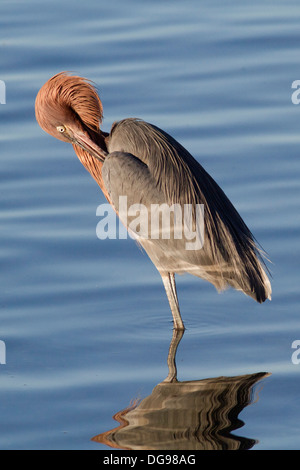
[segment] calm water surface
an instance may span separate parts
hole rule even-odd
[[[1,200],[0,257],[1,263],[0,338],[6,345],[6,364],[0,364],[0,404],[1,414],[0,449],[59,449],[160,448],[188,449],[213,448],[300,449],[299,419],[300,365],[292,363],[292,341],[300,339],[299,288],[300,107],[291,103],[292,82],[300,78],[300,7],[298,1],[230,2],[189,0],[185,2],[129,1],[42,2],[2,0],[0,8],[0,79],[6,83],[6,104],[0,104]],[[172,333],[171,315],[161,280],[154,266],[131,240],[98,240],[96,236],[96,207],[106,201],[97,186],[78,161],[71,146],[52,139],[39,128],[34,117],[34,99],[46,79],[63,70],[71,71],[95,81],[104,105],[104,130],[109,130],[113,121],[127,117],[140,117],[165,129],[186,147],[223,188],[272,260],[273,301],[261,305],[233,290],[218,295],[213,286],[190,276],[178,278],[179,301],[187,329],[177,349],[178,384],[173,387],[162,383],[168,373],[167,359]],[[205,433],[205,419],[208,415],[215,418],[215,429]],[[223,419],[230,414],[231,424]]]

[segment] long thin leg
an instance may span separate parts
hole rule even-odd
[[[185,328],[181,317],[178,300],[176,288],[174,272],[165,274],[161,274],[164,285],[169,302],[171,310],[173,317],[174,324],[174,328],[184,330]]]
[[[184,333],[184,329],[174,329],[172,338],[169,349],[167,361],[168,367],[168,375],[164,381],[169,383],[173,382],[177,382],[177,375],[176,358],[176,354],[178,346],[181,340]]]

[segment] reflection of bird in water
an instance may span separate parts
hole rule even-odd
[[[152,125],[137,119],[126,119],[114,124],[109,135],[100,129],[103,115],[101,102],[93,86],[83,78],[60,73],[50,79],[39,91],[36,101],[36,117],[41,127],[50,134],[61,140],[72,144],[81,162],[95,179],[122,220],[119,205],[119,196],[127,196],[129,208],[136,204],[143,205],[147,210],[147,214],[151,213],[151,205],[179,206],[183,211],[187,204],[192,209],[191,216],[193,229],[198,230],[197,207],[202,204],[204,208],[204,245],[200,244],[192,249],[186,247],[186,237],[177,235],[186,232],[183,219],[169,237],[165,238],[163,230],[152,236],[139,236],[138,240],[161,274],[173,316],[175,329],[184,329],[180,313],[174,277],[175,273],[189,273],[207,280],[219,290],[231,286],[254,298],[257,302],[262,302],[271,297],[271,286],[252,235],[242,219],[222,190],[198,162],[181,145],[165,132]],[[130,224],[126,213],[126,227]]]
[[[270,374],[260,373],[231,377],[222,377],[193,381],[177,382],[175,356],[177,347],[182,336],[182,332],[174,330],[168,357],[169,374],[166,380],[155,387],[150,395],[139,402],[133,402],[130,406],[114,415],[114,419],[120,423],[118,427],[95,436],[93,441],[112,447],[121,449],[142,450],[243,450],[252,448],[257,440],[240,436],[232,433],[245,424],[238,417],[242,410],[252,402],[253,385]]]
[[[258,374],[230,377],[222,377],[186,382],[161,383],[156,386],[150,395],[139,403],[131,406],[114,416],[121,426],[94,437],[93,440],[115,448],[124,449],[140,450],[144,449],[151,450],[243,450],[253,447],[257,440],[240,436],[232,433],[245,424],[238,417],[240,412],[251,403],[251,390],[255,383],[267,375],[263,373]]]

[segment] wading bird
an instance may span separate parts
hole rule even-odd
[[[161,129],[142,120],[130,118],[114,123],[109,134],[104,132],[100,128],[103,116],[102,104],[94,86],[86,79],[63,72],[49,79],[38,92],[35,105],[37,121],[44,130],[58,139],[72,144],[79,159],[99,185],[107,199],[119,215],[119,196],[127,196],[128,205],[141,204],[148,209],[153,204],[159,205],[163,204],[195,207],[201,204],[204,208],[204,242],[201,249],[186,250],[183,238],[178,240],[174,233],[167,239],[163,236],[153,237],[141,237],[137,236],[137,240],[144,249],[160,273],[165,287],[173,317],[175,329],[184,329],[179,307],[174,274],[189,273],[209,281],[220,291],[230,286],[245,293],[260,303],[271,297],[271,287],[259,249],[250,231],[230,201],[214,180],[183,146]],[[196,225],[194,209],[191,217]]]

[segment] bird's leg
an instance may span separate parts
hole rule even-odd
[[[176,354],[178,346],[184,333],[184,329],[174,329],[172,338],[169,349],[167,361],[168,367],[168,375],[164,381],[165,382],[171,383],[173,382],[177,382],[177,375],[176,358]]]
[[[185,328],[181,317],[178,300],[176,288],[174,272],[165,274],[161,274],[164,285],[169,302],[174,322],[174,329],[184,330]]]

